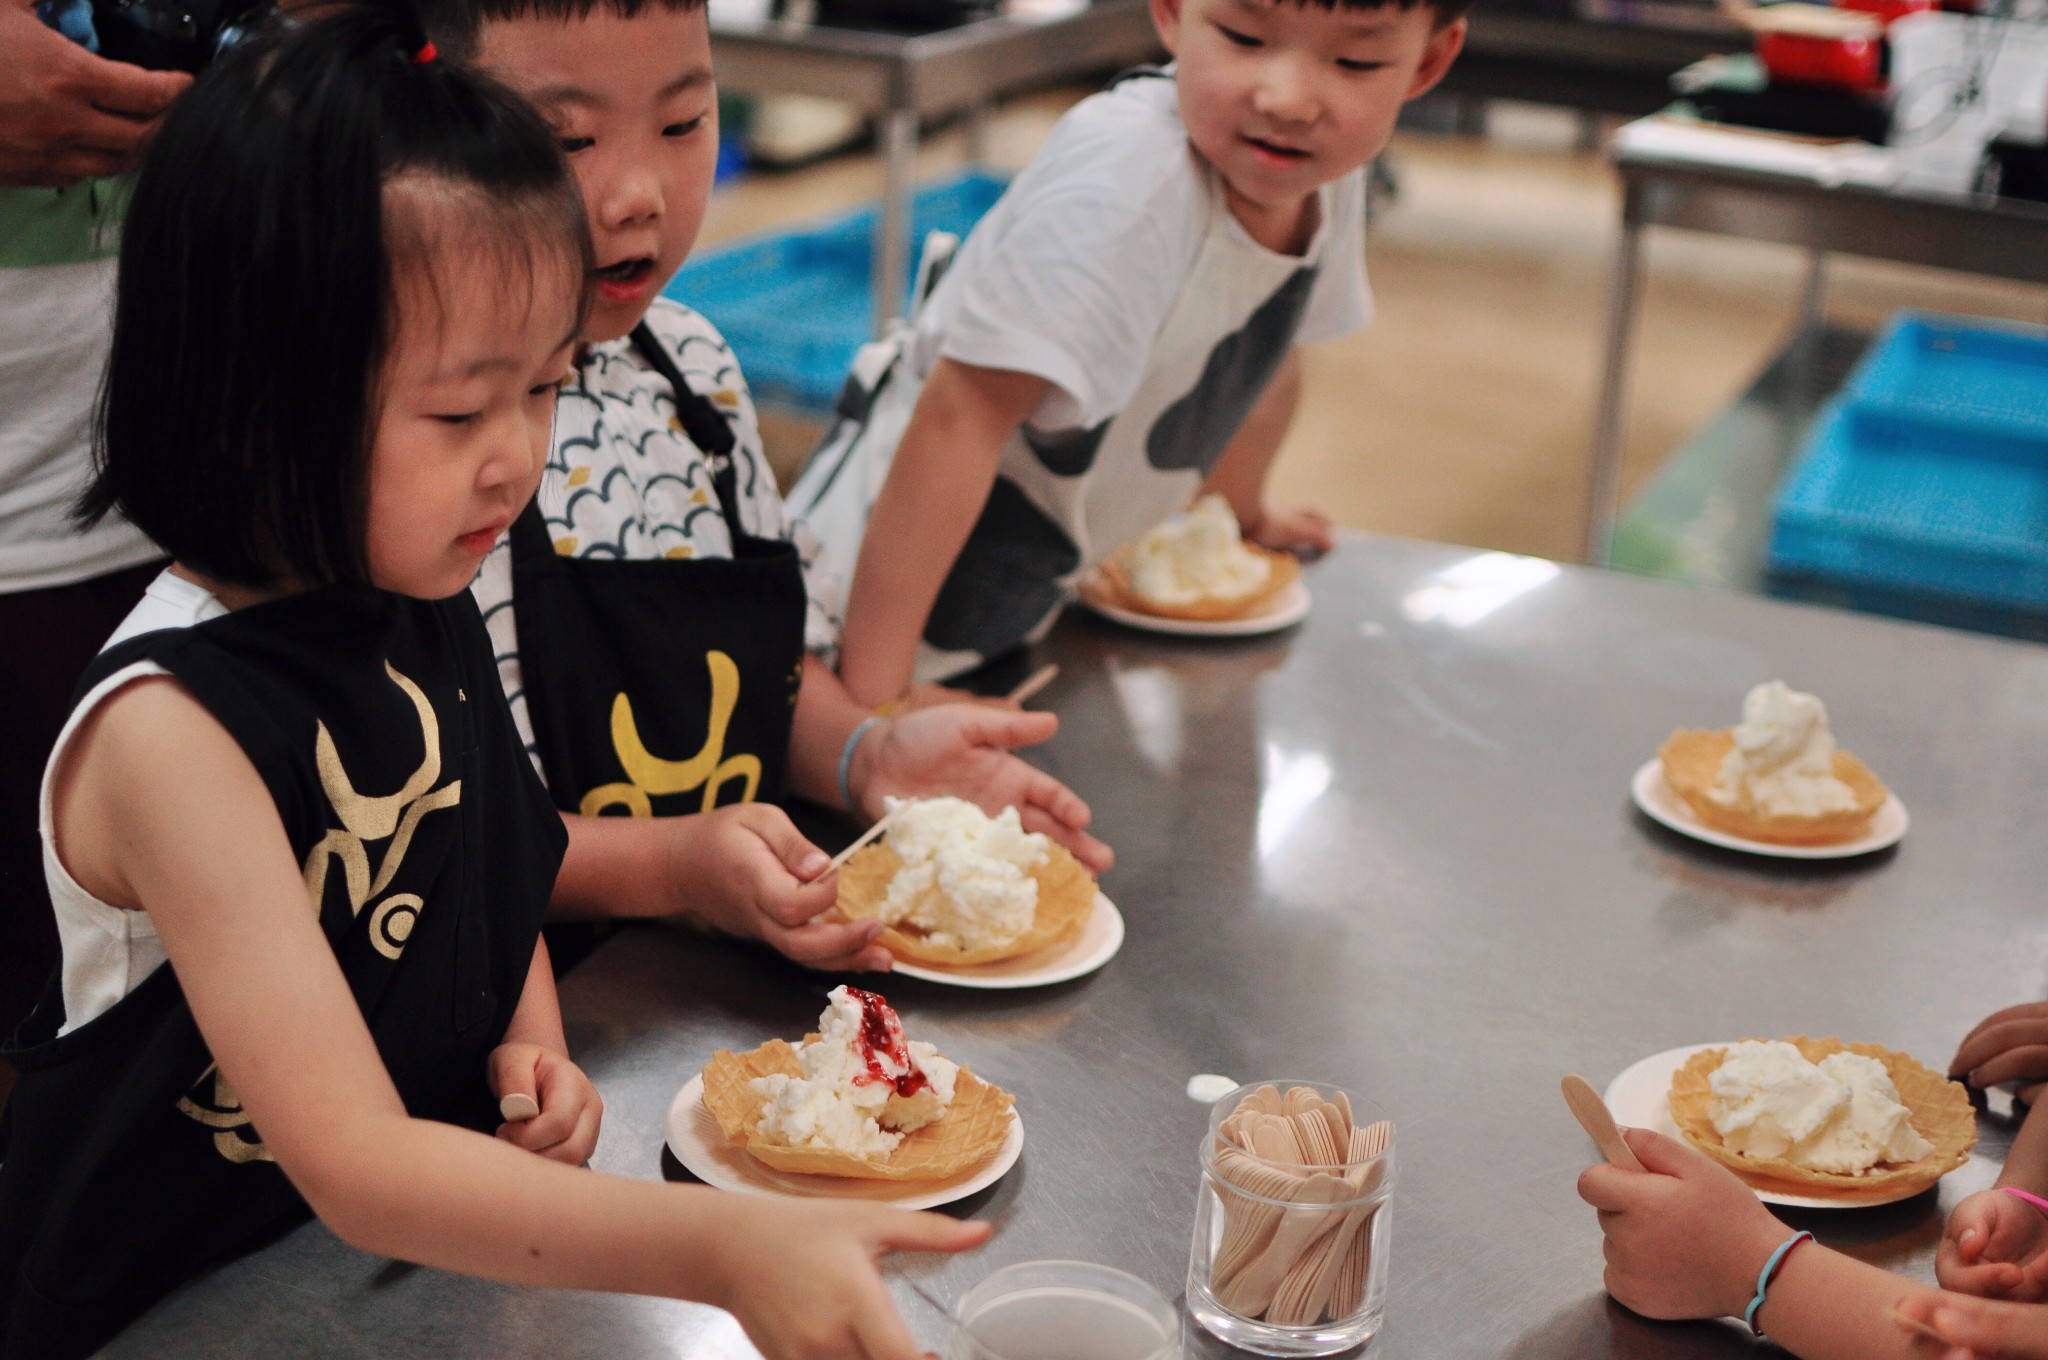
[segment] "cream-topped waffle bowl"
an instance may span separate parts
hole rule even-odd
[[[1785,1156],[1757,1157],[1729,1149],[1711,1117],[1714,1095],[1709,1082],[1731,1052],[1729,1047],[1709,1048],[1691,1055],[1673,1075],[1668,1100],[1673,1121],[1684,1141],[1738,1174],[1753,1187],[1817,1196],[1886,1194],[1913,1195],[1932,1187],[1942,1176],[1964,1164],[1975,1141],[1975,1115],[1965,1087],[1926,1067],[1908,1054],[1865,1043],[1847,1044],[1838,1039],[1797,1036],[1783,1040],[1814,1064],[1840,1052],[1858,1055],[1880,1062],[1909,1114],[1912,1130],[1929,1146],[1927,1151],[1909,1161],[1886,1161],[1858,1174],[1814,1169]]]
[[[1858,759],[1837,747],[1822,701],[1772,680],[1752,688],[1743,701],[1741,722],[1721,730],[1679,729],[1663,744],[1658,757],[1665,783],[1705,826],[1741,840],[1795,846],[1836,846],[1863,838],[1890,797],[1885,785]]]
[[[1014,1162],[1022,1137],[1012,1097],[926,1044],[909,1041],[894,1011],[876,994],[842,986],[833,990],[817,1032],[796,1046],[778,1038],[743,1053],[720,1049],[678,1096],[670,1111],[670,1145],[685,1167],[714,1185],[767,1192],[943,1203],[991,1182]],[[880,1185],[901,1191],[874,1195],[853,1189]]]
[[[1937,1153],[1951,1164],[1930,1180],[1919,1174],[1876,1180],[1857,1176],[1854,1184],[1838,1186],[1781,1179],[1767,1174],[1769,1168],[1752,1167],[1741,1177],[1763,1202],[1791,1207],[1839,1209],[1876,1206],[1913,1197],[1968,1159],[1968,1142],[1957,1152],[1945,1132],[1949,1115],[1937,1113],[1923,1122],[1922,1108],[1954,1110],[1941,1095],[1927,1100],[1916,1080],[1908,1082],[1915,1094],[1907,1098],[1908,1085],[1902,1085],[1899,1093],[1913,1111],[1913,1127],[1937,1145]],[[1673,1110],[1674,1084],[1689,1063],[1700,1062],[1697,1072],[1718,1067],[1721,1055],[1739,1040],[1681,1046],[1647,1056],[1622,1071],[1607,1085],[1602,1098],[1619,1125],[1651,1129],[1678,1140],[1693,1142],[1680,1127]],[[1696,1099],[1691,1077],[1686,1077],[1679,1095],[1680,1104],[1688,1106]],[[1841,1045],[1853,1051],[1886,1052],[1873,1045]],[[1725,1162],[1731,1155],[1724,1146],[1716,1160]],[[1700,1147],[1704,1155],[1715,1156],[1707,1147]],[[1974,1118],[1969,1136],[1974,1140]]]
[[[1004,809],[1003,819],[988,819],[959,799],[892,801],[889,830],[882,839],[855,852],[839,870],[837,910],[849,920],[888,919],[891,900],[918,900],[924,921],[904,917],[892,921],[876,938],[895,958],[932,970],[951,971],[1004,962],[1051,951],[1081,935],[1097,911],[1099,893],[1089,872],[1062,846],[1041,835],[1018,835],[1014,809]],[[1002,933],[972,910],[981,899],[1016,893],[1029,878],[1030,914]],[[936,808],[939,814],[982,824],[928,834],[907,824],[922,811]],[[898,885],[899,876],[919,870],[899,852],[899,841],[931,867],[928,886]],[[975,902],[950,901],[948,881],[974,893]],[[978,874],[983,881],[963,884]]]

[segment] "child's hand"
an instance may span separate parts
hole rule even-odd
[[[1328,517],[1311,508],[1297,507],[1285,510],[1265,510],[1257,522],[1246,529],[1245,536],[1260,546],[1276,552],[1288,552],[1300,557],[1312,559],[1330,551],[1335,545],[1333,526]]]
[[[2039,1083],[2048,1079],[2048,1002],[2011,1006],[1985,1018],[1965,1037],[1951,1063],[1948,1075],[1979,1089],[2009,1081]]]
[[[892,960],[887,950],[873,942],[883,927],[879,920],[855,922],[817,919],[836,904],[837,874],[820,877],[830,858],[801,835],[779,807],[747,802],[672,820],[668,850],[670,886],[676,910],[732,935],[761,940],[793,960],[822,970],[888,970]]]
[[[1619,1303],[1644,1316],[1663,1320],[1741,1315],[1753,1296],[1757,1274],[1773,1250],[1791,1234],[1734,1174],[1677,1141],[1647,1130],[1629,1129],[1623,1135],[1647,1170],[1646,1174],[1602,1164],[1584,1171],[1578,1181],[1579,1196],[1597,1210],[1605,1237],[1605,1288]]]
[[[1949,1217],[1937,1255],[1936,1276],[1944,1288],[1972,1295],[2031,1303],[2048,1299],[2048,1217],[2035,1207],[2001,1191],[1991,1190],[1971,1195],[1958,1204]]]
[[[859,1356],[870,1360],[920,1360],[922,1353],[896,1312],[875,1263],[889,1251],[959,1251],[982,1244],[992,1231],[987,1223],[841,1201],[790,1201],[735,1195],[730,1211],[727,1242],[721,1257],[726,1285],[712,1301],[735,1313],[751,1341],[768,1360],[833,1360]]]
[[[973,704],[1005,711],[1020,711],[1021,705],[1003,696],[988,696],[975,694],[969,691],[927,682],[910,684],[887,709],[890,715],[901,716],[924,709],[953,704]]]
[[[584,1166],[596,1148],[604,1104],[586,1074],[566,1056],[532,1043],[507,1043],[495,1048],[488,1058],[488,1079],[494,1095],[500,1100],[517,1093],[534,1099],[541,1112],[530,1120],[500,1124],[496,1136],[521,1148],[573,1166]]]
[[[2048,1308],[1921,1291],[1898,1303],[1898,1311],[1910,1320],[1931,1326],[1949,1342],[1948,1349],[1940,1349],[1930,1340],[1915,1343],[1918,1352],[1937,1360],[2048,1360]],[[1902,1325],[1901,1329],[1916,1337],[1920,1334]]]
[[[1114,864],[1113,851],[1085,831],[1092,817],[1088,805],[1063,784],[1012,755],[1013,748],[1041,743],[1057,732],[1058,718],[1050,713],[954,703],[894,718],[875,740],[871,763],[855,762],[864,782],[855,784],[856,798],[866,815],[878,819],[885,811],[884,797],[952,795],[971,801],[993,816],[1006,806],[1015,806],[1026,831],[1042,832],[1069,849],[1090,870],[1099,874]]]

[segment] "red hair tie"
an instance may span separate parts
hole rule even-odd
[[[436,47],[431,40],[426,40],[413,55],[411,59],[415,65],[424,65],[432,63],[438,55]]]

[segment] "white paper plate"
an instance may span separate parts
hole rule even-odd
[[[1309,613],[1312,601],[1306,585],[1298,579],[1274,597],[1257,613],[1241,618],[1222,620],[1186,620],[1142,613],[1120,607],[1097,595],[1084,584],[1080,597],[1083,603],[1104,617],[1134,629],[1176,636],[1230,638],[1256,636],[1283,630],[1301,622]]]
[[[667,1144],[680,1163],[702,1181],[719,1189],[796,1199],[817,1198],[869,1201],[906,1209],[928,1209],[969,1196],[999,1180],[1017,1162],[1023,1143],[1023,1124],[1013,1107],[1010,1134],[991,1159],[978,1168],[946,1181],[895,1182],[777,1171],[761,1163],[728,1141],[702,1100],[703,1082],[701,1072],[681,1089],[671,1103],[666,1117]]]
[[[1098,891],[1090,914],[1078,934],[1067,941],[1014,959],[971,967],[943,969],[901,961],[894,962],[891,972],[941,984],[980,989],[1022,989],[1064,982],[1099,969],[1120,950],[1126,932],[1123,917],[1107,897]]]
[[[1888,848],[1902,839],[1911,824],[1906,809],[1895,795],[1890,795],[1872,818],[1868,833],[1852,841],[1824,845],[1784,845],[1735,836],[1709,826],[1699,820],[1687,803],[1672,790],[1664,777],[1660,758],[1652,758],[1636,771],[1630,786],[1635,805],[1651,818],[1674,831],[1717,846],[1771,857],[1821,860],[1853,857]]]
[[[1618,1122],[1624,1126],[1647,1128],[1683,1142],[1669,1109],[1668,1096],[1672,1077],[1688,1058],[1704,1049],[1730,1047],[1736,1040],[1677,1047],[1640,1060],[1623,1071],[1607,1087],[1603,1099]],[[1760,1201],[1792,1207],[1834,1209],[1872,1207],[1912,1198],[1925,1190],[1902,1190],[1894,1188],[1860,1196],[1840,1195],[1824,1198],[1755,1190]]]

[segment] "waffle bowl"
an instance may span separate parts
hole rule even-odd
[[[906,1135],[887,1157],[856,1155],[829,1149],[792,1147],[764,1142],[754,1132],[763,1102],[748,1088],[751,1080],[774,1074],[801,1076],[796,1046],[778,1038],[742,1054],[720,1049],[703,1070],[703,1102],[727,1140],[775,1171],[890,1181],[935,1180],[957,1176],[987,1161],[1002,1147],[1011,1130],[1013,1098],[999,1088],[978,1079],[965,1065],[959,1069],[952,1103],[938,1120]],[[804,1042],[815,1042],[819,1036],[811,1033]]]
[[[1016,958],[1071,939],[1079,933],[1095,906],[1097,886],[1084,867],[1063,846],[1049,842],[1047,859],[1031,871],[1039,886],[1033,925],[1009,943],[972,949],[941,945],[920,931],[901,925],[885,927],[877,940],[897,958],[938,968],[964,968]],[[902,860],[886,839],[858,850],[839,870],[837,910],[852,921],[877,917]]]
[[[1770,814],[1759,809],[1747,800],[1734,804],[1722,803],[1710,795],[1720,784],[1722,764],[1735,745],[1731,730],[1680,729],[1660,748],[1659,757],[1666,782],[1702,823],[1727,834],[1768,843],[1792,845],[1821,845],[1841,843],[1864,835],[1889,796],[1886,786],[1857,758],[1838,749],[1833,756],[1833,774],[1849,787],[1857,802],[1853,809],[1815,815]]]
[[[1195,622],[1235,621],[1257,614],[1300,578],[1300,564],[1291,554],[1272,551],[1250,542],[1242,546],[1266,559],[1270,568],[1266,580],[1250,593],[1228,597],[1205,597],[1183,604],[1166,604],[1146,598],[1135,589],[1128,569],[1129,547],[1120,549],[1102,561],[1084,585],[1084,592],[1114,607],[1144,615]]]
[[[1726,1149],[1709,1115],[1712,1098],[1709,1079],[1725,1059],[1726,1047],[1708,1048],[1692,1055],[1672,1076],[1668,1099],[1671,1116],[1685,1142],[1738,1174],[1751,1188],[1773,1193],[1823,1197],[1859,1198],[1880,1194],[1891,1200],[1922,1192],[1965,1162],[1976,1138],[1975,1115],[1965,1089],[1907,1055],[1872,1044],[1797,1036],[1786,1039],[1812,1063],[1844,1050],[1881,1061],[1910,1114],[1913,1129],[1935,1146],[1930,1154],[1912,1163],[1878,1167],[1863,1175],[1816,1171],[1780,1158],[1754,1158]]]

